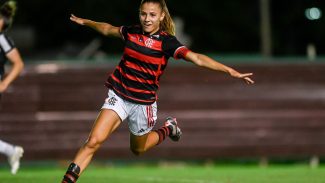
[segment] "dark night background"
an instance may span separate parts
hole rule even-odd
[[[117,1],[99,0],[59,0],[55,1],[43,0],[18,0],[18,11],[16,15],[14,25],[10,33],[19,28],[27,29],[32,31],[33,39],[28,39],[28,34],[21,42],[13,36],[17,45],[26,44],[21,49],[27,58],[43,54],[43,57],[51,57],[59,53],[69,56],[73,56],[95,38],[100,38],[102,42],[100,49],[106,53],[120,53],[122,49],[122,42],[114,38],[107,38],[103,37],[91,29],[78,26],[69,21],[70,12],[78,16],[98,21],[105,21],[117,26],[122,25],[134,24],[138,22],[138,7],[141,0],[121,0]],[[200,1],[188,0],[166,0],[169,10],[173,17],[179,17],[183,19],[184,23],[184,33],[192,38],[191,48],[199,52],[221,54],[260,54],[260,21],[259,0],[246,1],[240,0],[225,1],[207,0]],[[318,0],[288,0],[282,1],[274,0],[269,2],[271,3],[271,14],[272,44],[273,56],[301,56],[306,54],[306,48],[307,44],[312,43],[316,45],[318,55],[325,54],[324,35],[325,24],[323,17],[318,20],[311,21],[306,18],[304,13],[306,8],[317,7],[325,13],[325,2]],[[24,34],[23,30],[18,34]],[[28,43],[31,40],[33,44]]]

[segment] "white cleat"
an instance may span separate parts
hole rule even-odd
[[[11,167],[11,173],[15,175],[17,172],[20,166],[20,160],[23,155],[24,151],[22,147],[18,146],[15,146],[14,153],[13,155],[8,158],[9,163]]]

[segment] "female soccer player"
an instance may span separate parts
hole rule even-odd
[[[21,57],[18,50],[15,47],[13,43],[7,36],[5,32],[9,29],[12,24],[16,9],[16,3],[13,1],[7,1],[0,9],[0,67],[0,101],[1,99],[1,95],[15,79],[16,79],[23,69],[24,65]],[[19,146],[15,146],[8,143],[0,140],[0,153],[5,154],[8,158],[9,163],[11,167],[11,173],[14,174],[18,171],[20,163],[20,159],[23,154],[23,148]],[[12,68],[6,77],[3,78],[4,72],[4,65],[8,59],[12,64]]]
[[[118,126],[126,119],[129,125],[131,150],[134,154],[139,155],[163,141],[168,136],[174,141],[178,141],[181,136],[181,131],[177,124],[176,119],[171,117],[167,118],[164,126],[157,130],[152,130],[156,123],[157,115],[156,93],[159,87],[159,78],[163,73],[166,66],[168,58],[183,59],[199,66],[205,67],[213,70],[225,72],[236,78],[240,78],[250,84],[255,83],[249,77],[253,73],[247,73],[243,74],[212,59],[207,56],[193,52],[180,43],[176,38],[174,25],[164,0],[142,0],[140,5],[139,12],[140,25],[116,27],[110,24],[81,18],[71,15],[70,20],[78,24],[90,27],[102,34],[106,36],[113,36],[121,38],[125,44],[124,52],[121,61],[114,71],[107,80],[106,85],[109,89],[107,98],[95,122],[88,139],[84,145],[83,145],[70,165],[62,181],[64,183],[75,183],[82,172],[89,164],[94,154],[101,145]]]

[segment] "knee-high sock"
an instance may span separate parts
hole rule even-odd
[[[80,171],[80,167],[76,164],[75,163],[71,163],[69,166],[67,171],[63,178],[62,182],[60,183],[76,183],[78,178],[79,178]]]
[[[164,126],[157,130],[154,130],[158,133],[159,137],[159,140],[157,144],[158,145],[165,140],[166,137],[169,136],[170,133],[170,129],[169,128]]]

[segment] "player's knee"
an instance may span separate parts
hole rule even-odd
[[[99,148],[102,143],[102,141],[95,137],[89,137],[86,142],[85,144],[85,148],[86,147],[90,149],[95,149],[95,150]]]

